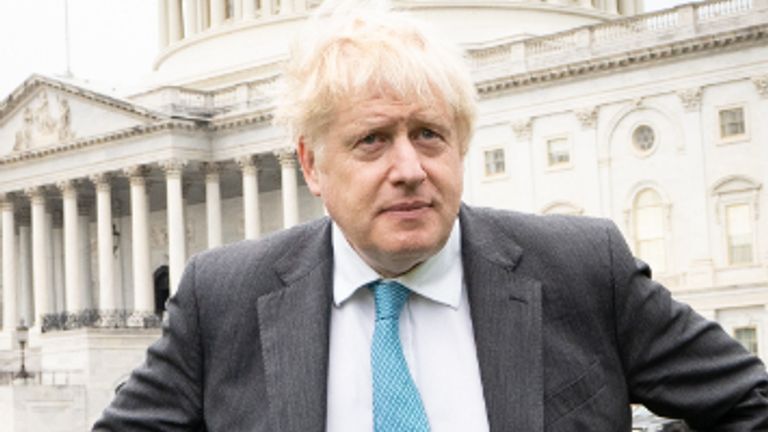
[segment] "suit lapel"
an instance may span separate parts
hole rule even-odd
[[[285,432],[294,431],[323,431],[325,427],[329,323],[332,277],[332,256],[329,224],[326,225],[321,235],[316,231],[304,242],[276,263],[275,270],[285,285],[280,289],[262,296],[258,300],[259,325],[272,430]]]
[[[534,431],[543,429],[543,404],[541,283],[536,280],[521,274],[516,268],[522,256],[522,251],[504,230],[510,227],[495,226],[493,220],[483,218],[464,206],[461,212],[463,262],[468,293],[487,412],[491,431],[506,430]]]

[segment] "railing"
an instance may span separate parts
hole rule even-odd
[[[672,10],[637,16],[634,18],[622,20],[593,27],[591,32],[593,36],[591,41],[595,44],[614,43],[620,39],[631,38],[635,38],[639,35],[645,36],[649,36],[656,32],[666,31],[677,28],[680,22],[680,17],[679,10]]]
[[[752,0],[721,0],[708,3],[697,7],[697,18],[699,22],[704,22],[717,19],[721,17],[725,17],[750,11],[753,7],[753,3]]]
[[[756,22],[765,22],[768,15],[768,0],[713,0],[706,2],[679,6],[675,8],[575,29],[550,35],[511,42],[504,42],[491,46],[467,49],[468,59],[482,78],[484,70],[491,71],[501,68],[506,71],[521,72],[542,67],[571,62],[581,58],[638,48],[661,41],[678,40],[698,35],[705,35],[719,30],[717,23],[728,24],[734,19],[744,19],[744,26],[752,25]]]
[[[25,376],[21,376],[18,371],[0,371],[0,386],[38,385],[64,386],[76,384],[82,379],[83,371],[54,370],[52,371],[27,371]]]
[[[62,331],[83,328],[159,328],[162,323],[162,317],[152,312],[141,312],[122,310],[111,310],[107,311],[97,310],[87,310],[75,313],[70,313],[66,312],[43,315],[42,332]]]
[[[261,106],[272,100],[279,79],[277,75],[267,77],[211,91],[190,90],[178,87],[163,87],[132,97],[132,101],[149,108],[156,109],[171,114],[184,114],[193,116],[208,117],[243,108]]]

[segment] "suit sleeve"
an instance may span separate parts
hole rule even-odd
[[[643,404],[656,413],[667,417],[684,419],[698,431],[745,431],[768,430],[768,376],[762,362],[724,332],[719,325],[700,316],[688,306],[672,299],[669,291],[651,279],[650,269],[645,263],[634,259],[616,227],[612,225],[607,229],[611,248],[611,262],[617,342],[625,371],[631,400]]]
[[[130,378],[120,389],[93,428],[95,432],[154,431],[205,431],[202,416],[202,366],[201,343],[198,322],[198,307],[195,294],[195,263],[194,258],[187,267],[177,292],[168,302],[168,320],[163,325],[162,337],[148,348],[145,362],[131,374]]]

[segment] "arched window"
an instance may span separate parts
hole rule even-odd
[[[542,214],[554,214],[577,215],[581,215],[585,212],[583,209],[571,203],[562,201],[559,201],[548,204],[542,211]]]
[[[636,195],[633,205],[635,248],[635,254],[641,259],[650,265],[655,272],[662,273],[667,270],[667,262],[665,238],[665,216],[664,205],[658,192],[652,189],[644,189]]]

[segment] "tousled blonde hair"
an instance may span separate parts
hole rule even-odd
[[[294,43],[284,74],[283,91],[276,110],[276,122],[287,126],[295,143],[302,136],[312,147],[322,142],[325,131],[341,107],[362,98],[383,95],[429,107],[444,102],[452,115],[462,156],[466,152],[473,129],[476,109],[476,95],[468,69],[454,48],[444,42],[428,29],[426,23],[417,20],[404,13],[385,10],[365,10],[331,11],[321,8],[321,12],[310,19],[304,33]]]

